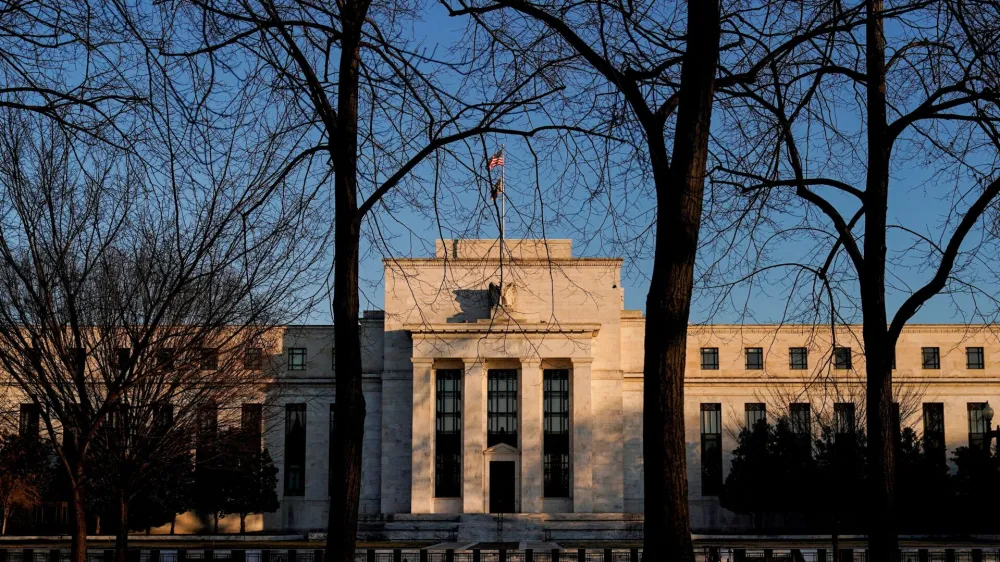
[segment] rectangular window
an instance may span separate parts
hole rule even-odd
[[[569,421],[569,371],[565,369],[548,369],[543,372],[543,493],[544,497],[570,497]]]
[[[923,440],[926,457],[936,460],[941,463],[945,463],[946,455],[944,425],[944,412],[943,403],[923,403],[923,421],[924,429]]]
[[[301,371],[306,369],[306,348],[288,348],[288,371]]]
[[[263,405],[259,403],[246,403],[242,405],[241,416],[241,423],[240,427],[243,434],[247,449],[249,451],[259,452],[261,448],[262,426],[262,415]]]
[[[984,369],[985,367],[984,347],[966,347],[967,357],[967,369]]]
[[[328,453],[328,494],[332,496],[332,490],[334,486],[333,473],[335,439],[336,437],[336,403],[330,403],[329,426]]]
[[[502,443],[518,448],[518,387],[517,370],[511,369],[490,369],[488,373],[487,418],[487,448]]]
[[[172,348],[162,348],[155,352],[157,366],[162,369],[174,369],[175,350]]]
[[[116,363],[115,367],[124,373],[127,371],[130,366],[131,358],[131,350],[128,348],[117,348],[115,357]]]
[[[84,348],[70,347],[66,349],[66,356],[69,367],[78,372],[82,372],[86,367],[86,362],[87,354]]]
[[[709,348],[701,348],[701,370],[719,370],[719,349],[715,347],[711,347]]]
[[[745,403],[745,427],[749,430],[753,430],[757,424],[761,422],[766,423],[766,407],[764,403]]]
[[[702,403],[701,408],[701,440],[702,496],[715,496],[720,494],[723,482],[722,475],[722,437],[721,404],[715,403]]]
[[[217,349],[211,348],[203,348],[199,350],[199,365],[200,369],[213,371],[218,369],[218,353]]]
[[[195,472],[196,483],[199,490],[211,484],[209,469],[213,459],[217,458],[216,450],[218,423],[218,405],[212,400],[198,406],[196,414]]]
[[[306,428],[306,404],[286,404],[285,413],[284,496],[304,496],[305,480]]]
[[[261,370],[263,366],[263,350],[258,347],[251,347],[244,350],[244,368],[248,370]]]
[[[790,369],[795,370],[803,370],[808,369],[808,357],[807,348],[803,347],[789,347]]]
[[[436,431],[435,454],[435,497],[461,497],[462,477],[461,471],[462,443],[461,435],[462,425],[461,413],[462,407],[462,379],[463,371],[459,369],[438,369],[436,373]]]
[[[42,357],[41,352],[38,348],[28,348],[25,352],[25,360],[27,364],[37,369],[41,364]]]
[[[792,403],[789,408],[790,412],[790,428],[796,440],[801,448],[811,451],[812,441],[811,416],[811,407],[809,403]]]
[[[199,447],[207,446],[213,444],[217,435],[218,425],[218,406],[214,401],[210,401],[200,406],[197,413],[197,434]]]
[[[986,403],[968,403],[969,433],[969,447],[981,449],[989,442],[986,439],[987,426],[984,414]]]
[[[840,370],[847,370],[852,368],[852,352],[850,347],[836,347],[834,350],[834,368]]]
[[[20,405],[19,430],[19,437],[35,438],[39,435],[40,419],[40,409],[38,404],[30,403],[24,403]]]
[[[759,370],[764,368],[763,351],[761,347],[752,347],[748,348],[745,348],[745,362],[747,370]]]
[[[856,429],[855,422],[855,405],[852,403],[834,403],[834,427],[835,439],[839,436],[846,436],[854,433]]]
[[[940,369],[940,352],[939,347],[922,347],[922,369]]]
[[[165,437],[173,425],[173,405],[169,403],[160,403],[154,405],[153,412],[154,435],[160,438]]]

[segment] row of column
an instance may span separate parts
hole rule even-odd
[[[464,373],[462,388],[462,433],[463,447],[462,470],[462,497],[450,499],[453,503],[447,508],[435,507],[434,490],[434,452],[436,395],[433,376],[434,358],[413,358],[413,400],[411,513],[452,512],[487,513],[489,491],[485,489],[486,451],[486,374],[488,359],[463,359]],[[518,406],[520,445],[520,512],[543,512],[543,370],[539,359],[520,359],[519,398]],[[591,358],[573,359],[570,376],[571,496],[573,512],[593,512],[591,388]]]

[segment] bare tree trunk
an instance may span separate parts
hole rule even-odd
[[[688,324],[695,258],[700,224],[715,75],[718,61],[720,36],[719,5],[717,0],[688,3],[688,29],[698,33],[690,33],[682,65],[677,119],[672,160],[667,157],[662,123],[647,124],[646,130],[657,193],[657,226],[655,254],[651,282],[646,304],[646,328],[644,344],[644,453],[645,509],[644,559],[685,562],[694,561],[689,519],[684,420],[684,375]]]
[[[330,139],[335,170],[335,243],[333,317],[336,355],[335,384],[337,390],[336,427],[332,463],[332,479],[339,484],[332,487],[325,558],[330,562],[354,562],[360,493],[363,432],[366,406],[362,390],[361,348],[360,344],[358,279],[359,269],[360,217],[358,213],[357,193],[358,99],[361,28],[364,24],[368,6],[366,1],[345,2],[341,10],[343,27],[339,76],[336,131],[328,131],[337,139]]]
[[[246,530],[245,519],[246,521],[246,514],[242,513],[239,514],[240,520],[240,534],[245,534]]]
[[[894,495],[895,491],[891,355],[896,343],[886,336],[888,323],[885,302],[886,233],[891,144],[886,117],[886,93],[885,40],[882,16],[883,0],[867,0],[866,54],[868,129],[868,169],[864,198],[865,212],[864,267],[860,279],[866,364],[866,402],[869,496],[871,500],[868,538],[870,560],[881,562],[894,562],[898,551],[898,539],[895,533]]]
[[[7,523],[9,515],[9,509],[3,509],[2,520],[0,523],[0,536],[6,536],[6,531]]]
[[[126,562],[127,558],[128,538],[128,503],[124,492],[120,491],[118,494],[118,527],[116,535],[115,549],[117,562]]]
[[[174,535],[175,533],[176,515],[175,513],[172,517],[170,524],[170,529],[169,533],[170,535]]]
[[[71,481],[71,499],[70,504],[72,521],[71,526],[71,549],[70,562],[86,562],[87,526],[85,499],[85,493],[83,489],[83,467],[80,463],[74,470],[75,474]]]
[[[95,529],[94,534],[96,535],[100,535],[101,533],[101,519],[100,515],[96,515],[95,518]]]
[[[214,521],[213,530],[213,534],[219,534],[219,513],[214,511],[213,516]]]

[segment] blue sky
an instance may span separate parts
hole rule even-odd
[[[952,209],[953,202],[939,195],[930,172],[906,161],[894,170],[889,213],[890,222],[901,224],[932,237],[939,236],[941,223]],[[526,148],[515,140],[497,138],[487,142],[487,150],[494,151],[502,142],[508,145],[507,187],[512,211],[507,217],[507,238],[538,237],[538,225],[519,218],[517,208],[531,207],[534,176]],[[570,221],[555,221],[545,226],[548,238],[573,238],[574,254],[580,256],[620,256],[611,233],[601,231],[600,211],[592,209]],[[390,250],[394,255],[419,257],[430,256],[439,226],[421,214],[397,209],[392,220],[380,220],[380,228],[392,237]],[[421,38],[428,49],[447,45],[461,36],[466,21],[449,17],[436,3],[431,3],[424,19],[413,27],[414,35]],[[773,322],[781,319],[787,295],[779,285],[766,285],[748,293],[744,290],[736,292],[738,302],[744,298],[749,305],[753,322]],[[644,310],[651,261],[646,254],[626,261],[623,267],[623,284],[625,291],[625,308]],[[362,250],[362,309],[378,309],[383,306],[382,257],[386,251],[369,249],[368,253]],[[911,322],[934,323],[962,322],[972,309],[969,298],[942,295],[933,298]],[[919,286],[930,277],[930,272],[914,260],[908,260],[906,268],[893,271],[898,288],[889,288],[887,299],[890,316],[913,287]],[[498,236],[496,219],[472,200],[467,205],[478,209],[458,225],[444,224],[445,237],[476,230],[481,238]],[[712,296],[699,291],[692,305],[692,323],[721,323],[738,322],[744,318],[734,309],[712,312]],[[776,261],[793,260],[806,249],[791,244],[771,257]],[[909,238],[894,232],[890,237],[890,251],[906,247]],[[539,188],[544,194],[557,179],[542,173]],[[308,320],[315,322],[329,322],[329,310],[321,310]],[[653,200],[639,199],[638,207],[653,210]],[[522,216],[537,217],[537,211],[525,210]],[[995,287],[991,276],[983,281],[987,287]],[[856,127],[856,119],[844,123]],[[467,191],[461,197],[474,198]],[[588,237],[580,236],[583,231],[590,233]]]

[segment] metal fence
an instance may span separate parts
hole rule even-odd
[[[355,562],[642,562],[642,549],[624,549],[604,548],[600,549],[548,550],[432,550],[428,549],[360,550],[356,555]],[[223,550],[201,549],[130,549],[126,557],[127,562],[324,562],[322,549],[241,549]],[[865,549],[841,549],[836,557],[827,549],[699,547],[695,553],[696,562],[868,562]],[[900,551],[899,562],[1000,562],[1000,548],[993,546],[984,549],[972,548],[947,548],[905,549]],[[0,549],[0,562],[69,562],[69,549]],[[87,551],[86,562],[116,562],[113,549]]]

